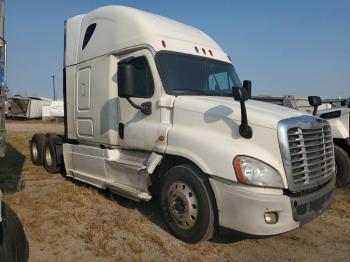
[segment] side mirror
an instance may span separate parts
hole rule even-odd
[[[239,128],[240,135],[245,138],[246,138],[250,139],[252,136],[252,130],[250,126],[248,124],[247,114],[245,105],[245,101],[247,101],[249,97],[247,92],[246,89],[245,89],[241,87],[233,87],[232,91],[232,95],[233,95],[235,101],[239,101],[240,102],[241,110],[241,124]]]
[[[131,61],[130,60],[128,61],[123,61],[118,64],[118,71],[117,75],[118,79],[118,96],[124,98],[128,98],[133,97],[133,95],[137,89],[137,87],[135,81],[135,68],[133,64],[127,62]]]
[[[308,99],[309,103],[313,108],[314,106],[313,115],[316,115],[317,114],[317,110],[318,106],[322,105],[322,101],[320,97],[318,96],[309,96]]]
[[[152,112],[152,103],[148,102],[142,103],[141,106],[134,103],[130,98],[136,95],[140,84],[138,80],[138,74],[137,69],[133,63],[130,62],[135,58],[131,57],[118,63],[118,71],[117,75],[118,79],[118,96],[122,98],[126,98],[130,104],[130,105],[139,110],[146,115],[150,115]]]
[[[252,82],[249,80],[244,80],[243,83],[243,88],[247,91],[248,95],[248,98],[251,99],[252,95]]]

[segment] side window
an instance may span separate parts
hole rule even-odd
[[[134,76],[133,83],[135,84],[136,88],[134,91],[133,97],[142,98],[149,98],[153,96],[154,90],[154,83],[151,71],[146,57],[137,57],[128,62],[128,63],[132,65],[134,70],[132,71],[134,71],[133,78]]]
[[[96,28],[96,23],[92,23],[94,24],[89,25],[86,30],[84,37],[82,46],[82,50],[84,50],[91,38]]]
[[[222,72],[220,73],[209,75],[208,80],[208,89],[211,90],[229,90],[232,88],[233,84],[231,77],[229,76],[227,72]]]

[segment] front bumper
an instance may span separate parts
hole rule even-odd
[[[290,198],[293,214],[293,219],[300,222],[302,225],[310,221],[322,213],[330,206],[333,201],[335,194],[335,179],[333,179],[320,189],[310,194],[302,196],[290,196]]]
[[[272,195],[255,193],[247,190],[234,184],[227,184],[215,179],[211,178],[210,182],[214,192],[216,199],[218,210],[219,225],[231,229],[251,235],[255,235],[264,236],[280,234],[292,230],[309,221],[319,215],[330,206],[334,197],[334,179],[321,189],[309,194],[297,197],[282,195]],[[278,220],[276,224],[267,224],[263,215],[267,212],[276,212],[278,215]]]

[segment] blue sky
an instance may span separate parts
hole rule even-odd
[[[301,95],[319,95],[325,98],[350,97],[350,0],[299,0],[231,1],[227,0],[215,1],[169,1],[165,0],[159,1],[150,0],[144,1],[78,0],[35,0],[31,1],[15,0],[6,0],[6,27],[8,46],[8,85],[12,94],[48,96],[52,97],[52,82],[51,75],[56,75],[56,85],[58,96],[62,98],[63,36],[63,23],[65,19],[75,15],[88,12],[100,6],[115,4],[127,5],[162,15],[197,27],[209,34],[232,58],[241,79],[251,79],[253,83],[253,95],[282,95],[286,94]]]

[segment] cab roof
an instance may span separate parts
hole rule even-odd
[[[78,16],[71,18],[66,21],[66,66],[78,63],[103,55],[110,53],[123,51],[125,49],[146,45],[150,46],[156,51],[166,50],[187,53],[216,59],[229,62],[228,58],[217,43],[206,34],[198,29],[184,24],[168,18],[126,6],[106,6],[95,10],[87,14]],[[89,25],[93,32],[88,43],[83,44]]]

